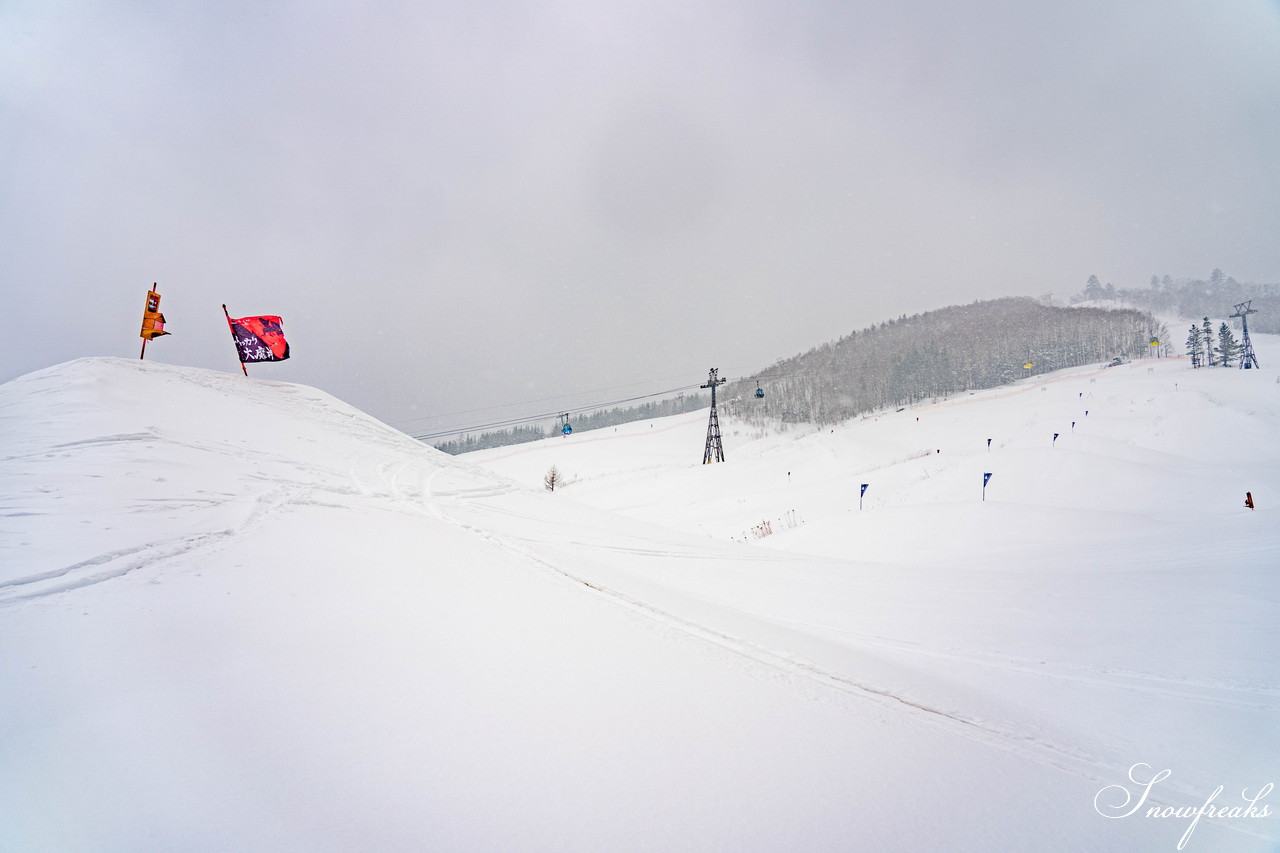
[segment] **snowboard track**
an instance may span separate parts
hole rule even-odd
[[[884,687],[866,683],[785,651],[771,648],[659,607],[589,578],[521,544],[515,537],[502,535],[453,517],[441,505],[446,500],[463,502],[491,496],[488,490],[456,492],[437,492],[432,489],[433,473],[421,486],[427,510],[436,519],[481,538],[512,555],[536,565],[559,580],[599,596],[614,604],[682,635],[708,643],[735,656],[793,678],[799,678],[856,699],[865,700],[902,713],[913,722],[944,733],[956,735],[1024,760],[1053,768],[1095,785],[1105,786],[1126,775],[1128,767],[1027,732],[1022,732],[921,702]],[[1183,806],[1200,803],[1204,799],[1199,793],[1165,784],[1162,797],[1150,796],[1147,802],[1161,806]],[[1223,827],[1252,838],[1268,838],[1244,827],[1226,823]]]

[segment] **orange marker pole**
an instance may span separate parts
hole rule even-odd
[[[149,339],[144,336],[140,354],[140,360],[144,360],[145,356],[146,345]],[[153,283],[153,287],[150,293],[155,293],[158,283]],[[146,313],[144,310],[144,321],[145,323]]]

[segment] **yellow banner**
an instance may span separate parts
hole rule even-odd
[[[160,295],[154,290],[147,292],[147,298],[140,336],[150,341],[159,336],[171,334],[163,330],[165,319],[163,314],[159,312]]]

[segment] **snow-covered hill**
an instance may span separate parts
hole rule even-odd
[[[1054,375],[1034,386],[988,392],[821,431],[756,436],[726,423],[727,464],[700,466],[705,413],[450,459],[312,388],[134,361],[90,358],[0,385],[0,850],[1174,850],[1192,817],[1145,817],[1147,807],[1198,809],[1209,798],[1241,812],[1200,819],[1185,850],[1270,850],[1280,838],[1279,794],[1257,798],[1273,815],[1245,818],[1243,808],[1278,772],[1280,565],[1280,391],[1275,371],[1192,371],[1176,360]],[[1138,813],[1123,818],[1122,791],[1167,768]],[[552,495],[540,483],[551,463],[572,481]],[[1280,346],[1257,341],[1263,365]]]

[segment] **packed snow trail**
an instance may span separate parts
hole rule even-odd
[[[751,573],[798,578],[816,574],[828,578],[828,592],[840,588],[829,580],[831,574],[846,576],[869,567],[773,553],[758,554],[741,547],[669,536],[657,547],[654,532],[637,523],[618,544],[618,523],[583,523],[582,508],[476,495],[452,503],[435,502],[440,517],[676,630],[718,645],[754,662],[863,699],[886,703],[922,723],[1077,775],[1091,782],[1113,779],[1129,766],[1106,757],[1104,748],[1083,749],[1097,718],[1079,732],[1046,722],[1034,723],[1023,708],[1022,716],[992,717],[993,697],[971,689],[972,683],[911,677],[921,657],[941,660],[953,673],[960,665],[992,670],[1008,695],[1018,695],[1022,675],[1032,681],[1059,680],[1078,690],[1093,689],[1097,706],[1117,709],[1117,724],[1132,704],[1116,696],[1117,691],[1143,701],[1160,697],[1231,709],[1262,730],[1280,709],[1280,691],[1274,687],[1250,688],[1235,683],[1194,684],[1145,673],[1108,674],[1089,667],[1062,674],[1073,666],[1039,659],[1034,665],[1002,656],[967,655],[851,634],[825,625],[779,618],[776,598],[772,613],[720,604],[654,578],[671,578],[670,565],[686,576],[709,564],[716,565],[719,578],[734,573],[740,586]],[[503,527],[512,531],[512,518],[522,521],[519,538],[492,532]],[[1196,793],[1169,785],[1166,790],[1191,803]],[[1040,686],[1052,706],[1058,702],[1057,688]],[[822,622],[837,623],[841,614],[828,611]],[[719,598],[735,601],[735,593],[724,590]],[[590,533],[608,529],[607,538]]]

